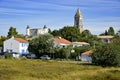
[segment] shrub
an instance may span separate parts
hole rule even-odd
[[[13,55],[9,53],[5,53],[4,57],[5,55],[5,59],[12,59],[13,57]]]
[[[120,46],[108,44],[107,44],[105,45],[104,45],[100,47],[96,48],[96,49],[92,55],[92,60],[93,58],[92,62],[97,65],[106,66],[119,66],[120,64],[120,49],[119,51]]]

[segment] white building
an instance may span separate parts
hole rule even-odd
[[[26,31],[26,36],[36,36],[36,35],[48,33],[48,29],[44,24],[44,27],[42,28],[35,28],[31,29],[29,28],[31,27],[27,26]]]
[[[63,38],[59,37],[60,38],[54,38],[54,47],[58,48],[62,48],[67,46],[71,44],[71,42]]]
[[[100,38],[102,42],[105,43],[110,43],[112,40],[113,42],[114,36],[110,36],[106,35],[108,36],[98,36],[99,40]]]
[[[24,54],[28,53],[28,45],[29,45],[28,41],[25,40],[21,38],[15,38],[13,37],[9,39],[4,41],[4,52],[10,52],[8,53],[14,52],[22,54]]]

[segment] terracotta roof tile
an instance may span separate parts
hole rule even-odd
[[[91,50],[87,51],[81,54],[84,55],[89,55],[93,53],[93,52],[94,51]]]
[[[21,38],[14,38],[14,40],[21,42],[28,42],[28,41]]]
[[[54,38],[54,41],[58,43],[69,44],[71,44],[71,42],[63,38]]]

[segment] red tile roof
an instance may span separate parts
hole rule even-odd
[[[21,38],[14,38],[14,40],[21,42],[28,42],[28,41]]]
[[[93,52],[94,51],[91,50],[87,51],[81,54],[84,55],[89,55],[93,53]]]
[[[71,42],[63,38],[54,38],[54,41],[58,43],[69,44],[71,44]]]

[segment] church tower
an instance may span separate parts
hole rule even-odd
[[[82,15],[79,8],[78,8],[76,13],[74,17],[74,26],[78,28],[81,34],[83,32],[83,28],[82,19]]]

